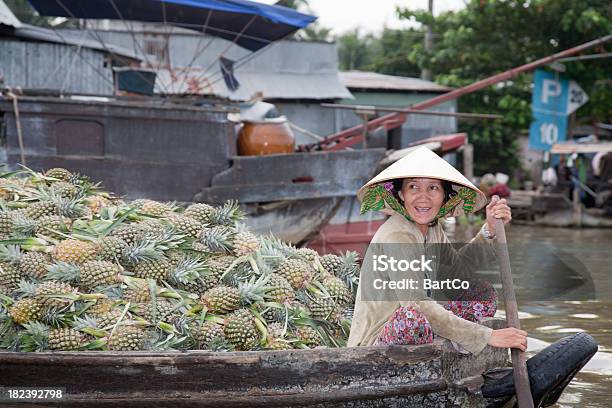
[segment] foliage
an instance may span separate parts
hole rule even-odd
[[[341,70],[366,70],[372,64],[377,46],[375,38],[372,34],[362,34],[360,29],[356,28],[341,35],[336,38],[338,49],[339,66]]]
[[[432,26],[436,35],[432,52],[427,52],[421,42],[417,42],[409,49],[404,49],[407,59],[421,68],[431,68],[437,82],[451,86],[459,87],[608,34],[612,31],[612,4],[602,0],[548,0],[514,1],[471,0],[465,9],[432,17],[427,11],[398,9],[400,17]],[[475,147],[475,155],[480,159],[474,163],[476,174],[494,170],[511,172],[518,164],[516,139],[518,134],[526,132],[531,121],[530,105],[532,74],[527,72],[505,83],[489,87],[481,91],[461,97],[458,104],[461,111],[503,114],[504,118],[498,121],[460,122],[460,130],[468,132]],[[577,112],[579,123],[610,122],[609,108],[612,104],[612,86],[608,78],[611,66],[609,59],[565,62],[566,76],[578,82],[589,95],[591,101]],[[586,54],[604,52],[604,46],[586,51]]]

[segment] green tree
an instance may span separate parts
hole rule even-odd
[[[608,34],[612,31],[612,3],[604,0],[542,0],[518,1],[472,0],[461,11],[444,13],[434,18],[427,12],[421,10],[399,9],[400,17],[432,26],[436,36],[433,50],[427,53],[421,43],[415,43],[408,53],[408,59],[419,66],[431,68],[437,82],[458,87]],[[460,121],[460,130],[468,132],[475,147],[477,174],[489,171],[505,171],[510,173],[518,166],[517,147],[517,135],[526,132],[531,121],[530,109],[532,74],[527,72],[505,83],[492,86],[478,92],[461,97],[458,102],[459,110],[470,112],[497,113],[504,115],[504,120],[474,122]],[[579,83],[589,95],[591,101],[577,112],[580,123],[610,122],[610,107],[612,103],[612,86],[608,77],[612,67],[609,59],[566,62],[567,71],[565,75]],[[605,51],[603,46],[587,52],[594,53]]]
[[[409,29],[403,30],[384,27],[379,37],[374,40],[372,63],[367,68],[373,71],[385,74],[412,77],[418,77],[420,74],[420,67],[409,58],[411,50],[418,44],[423,43],[423,33],[415,29]]]
[[[338,47],[338,54],[340,70],[366,70],[370,68],[376,53],[377,42],[375,38],[372,34],[362,34],[359,27],[339,35],[336,39]]]

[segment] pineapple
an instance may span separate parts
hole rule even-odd
[[[102,260],[111,261],[117,261],[121,260],[124,254],[128,249],[128,245],[125,241],[120,238],[116,236],[110,236],[102,238],[98,241],[99,249],[98,257]]]
[[[239,309],[231,314],[227,319],[224,329],[225,336],[228,342],[238,350],[246,351],[252,349],[259,344],[259,333],[255,322],[255,318],[251,312],[247,309]]]
[[[326,320],[330,318],[337,310],[338,306],[334,300],[330,298],[314,298],[309,302],[308,307],[310,311],[312,318],[319,320]]]
[[[173,207],[167,204],[166,204],[152,200],[144,199],[140,200],[136,200],[131,204],[138,208],[139,208],[140,212],[147,215],[158,217],[164,217],[173,211]]]
[[[219,281],[226,272],[230,272],[234,268],[230,269],[236,258],[232,256],[222,256],[220,257],[213,258],[209,260],[208,264],[211,274]]]
[[[276,272],[288,281],[295,290],[300,289],[308,285],[314,274],[314,272],[310,265],[301,260],[295,259],[285,259],[277,268]]]
[[[72,198],[76,197],[79,193],[79,188],[73,184],[68,182],[63,181],[59,181],[53,183],[50,190],[61,197],[68,198]]]
[[[116,309],[112,309],[105,313],[95,316],[97,325],[100,329],[111,329],[119,320],[122,314],[121,310]]]
[[[84,263],[80,269],[80,281],[82,285],[88,288],[93,288],[99,286],[116,284],[119,280],[119,275],[122,270],[121,267],[113,263],[106,261],[90,261],[85,263]]]
[[[309,264],[311,264],[318,258],[318,254],[316,251],[309,248],[301,248],[297,249],[296,254],[297,258]]]
[[[150,289],[147,281],[134,278],[132,278],[124,289],[122,298],[126,301],[134,303],[145,303],[150,302],[152,298]]]
[[[272,338],[281,338],[285,336],[287,331],[286,332],[285,324],[280,322],[274,322],[267,325],[267,327],[268,335]]]
[[[95,303],[88,308],[87,307],[86,313],[90,316],[95,318],[100,317],[109,313],[110,313],[113,308],[114,304],[112,300],[104,298],[100,298],[102,299],[97,299]],[[103,327],[105,326],[100,326]]]
[[[69,304],[71,300],[57,297],[47,297],[54,295],[60,295],[73,294],[77,292],[77,289],[67,283],[53,280],[49,280],[38,285],[35,290],[35,295],[40,299],[41,303],[44,307],[55,308],[62,308]]]
[[[132,325],[128,325],[124,326],[118,326],[113,334],[107,341],[107,346],[109,350],[116,351],[132,351],[143,350],[144,348],[146,337],[146,332],[138,326]]]
[[[213,342],[220,340],[225,340],[223,326],[211,321],[205,321],[201,323],[198,321],[193,321],[188,324],[189,334],[193,339],[199,349],[210,349]]]
[[[234,237],[233,242],[233,249],[236,256],[245,256],[253,253],[260,248],[260,242],[257,236],[247,230],[242,226],[238,231]]]
[[[158,281],[165,280],[168,276],[171,266],[170,262],[166,259],[161,259],[138,262],[135,266],[133,272],[135,277],[146,279],[154,279]]]
[[[213,274],[210,270],[199,272],[199,276],[191,280],[187,280],[183,282],[177,280],[173,278],[176,282],[176,287],[180,289],[200,296],[217,285],[220,282],[218,277]]]
[[[88,242],[72,239],[68,239],[58,243],[55,247],[53,253],[54,258],[58,261],[73,263],[78,264],[82,264],[88,261],[91,261],[95,259],[97,254],[98,248],[95,244]]]
[[[273,272],[272,274],[268,275],[269,280],[267,286],[269,287],[268,294],[272,302],[282,303],[292,301],[295,297],[295,293],[290,283],[282,276]]]
[[[192,218],[198,221],[203,224],[207,224],[210,222],[210,218],[215,209],[211,206],[207,204],[199,203],[195,203],[187,207],[183,214],[188,217]]]
[[[23,324],[31,322],[40,319],[42,315],[42,305],[39,299],[31,298],[24,298],[14,303],[9,309],[9,313],[14,322],[18,324]]]
[[[338,276],[341,270],[344,265],[342,258],[336,255],[332,254],[327,254],[320,257],[320,262],[323,267],[328,273]]]
[[[213,313],[228,313],[238,309],[240,306],[241,296],[239,290],[236,288],[224,285],[217,286],[205,292],[201,298],[202,303]]]
[[[46,177],[50,177],[55,178],[59,180],[65,181],[69,181],[72,176],[71,172],[63,168],[53,168],[46,171],[45,174]]]
[[[115,228],[110,232],[110,236],[119,238],[123,240],[126,244],[130,245],[134,244],[136,239],[142,231],[134,224],[121,224]]]
[[[163,299],[157,299],[156,302],[139,303],[135,305],[134,309],[134,313],[151,322],[155,322],[164,320],[168,319],[173,311],[174,307],[170,301]]]
[[[65,233],[69,232],[72,223],[70,218],[63,217],[59,215],[45,215],[38,218],[36,224],[34,232],[37,234],[40,234],[48,236],[52,238],[63,239],[63,235],[62,235],[57,232]]]
[[[267,277],[256,278],[254,275],[248,282],[239,282],[238,288],[224,285],[217,286],[204,293],[201,298],[202,303],[210,310],[214,313],[229,313],[239,308],[240,306],[259,302],[262,302],[267,295],[266,293],[269,289],[266,285],[268,281]]]
[[[23,277],[19,269],[8,263],[4,262],[0,262],[0,290],[3,290],[7,292],[11,292],[16,288],[20,281]]]
[[[89,209],[93,214],[98,215],[101,213],[102,209],[107,207],[111,205],[111,201],[101,195],[94,195],[86,198],[86,202]]]
[[[34,220],[46,215],[56,215],[59,211],[58,206],[54,202],[50,201],[40,201],[34,203],[27,207],[25,214],[27,217]]]
[[[74,329],[68,328],[52,329],[48,335],[48,345],[50,350],[66,351],[77,350],[84,346],[88,343],[88,339],[86,335]]]
[[[172,224],[181,232],[185,234],[194,238],[197,238],[202,229],[202,223],[196,219],[192,218],[182,215],[174,215],[171,220]]]
[[[8,236],[12,233],[13,225],[13,218],[11,213],[6,211],[0,211],[0,235],[4,236]]]
[[[291,344],[291,343],[286,340],[274,338],[270,340],[269,340],[266,346],[267,349],[272,350],[280,351],[285,350],[289,350],[293,348]]]
[[[306,345],[310,347],[316,347],[321,345],[321,338],[318,332],[313,328],[309,326],[297,326],[293,332],[294,336],[301,342]]]
[[[338,305],[342,306],[353,302],[353,297],[351,292],[342,279],[336,277],[331,275],[327,275],[322,279],[322,284],[331,297],[335,300]]]

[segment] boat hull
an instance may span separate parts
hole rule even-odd
[[[241,352],[224,353],[200,351],[165,353],[137,352],[64,352],[30,353],[0,352],[1,379],[4,387],[64,387],[66,392],[65,397],[57,406],[68,407],[95,407],[110,406],[133,407],[316,407],[377,407],[402,406],[437,407],[442,406],[481,407],[485,402],[480,392],[483,372],[507,364],[506,349],[487,348],[476,356],[458,352],[448,340],[437,339],[433,344],[414,346],[383,346],[303,350]],[[485,323],[493,327],[503,327],[503,321],[492,320]],[[28,406],[54,406],[48,402],[33,402]]]

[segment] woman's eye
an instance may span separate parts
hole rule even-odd
[[[430,186],[431,190],[438,190],[439,188],[439,186]]]

